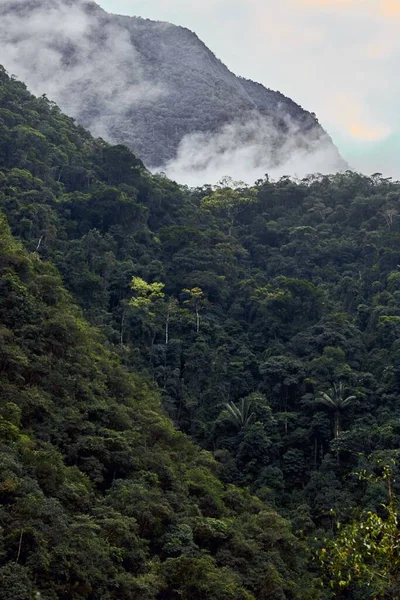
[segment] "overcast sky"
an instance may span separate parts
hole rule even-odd
[[[255,80],[290,97],[308,110],[316,113],[321,123],[328,131],[344,156],[354,168],[370,173],[379,171],[400,178],[400,0],[99,0],[102,7],[111,12],[167,21],[193,29],[216,55],[235,73]]]

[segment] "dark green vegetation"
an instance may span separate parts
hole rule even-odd
[[[374,511],[386,497],[385,485],[377,478],[360,481],[351,474],[396,457],[399,442],[400,328],[400,222],[398,215],[400,184],[354,173],[303,180],[260,181],[254,188],[185,189],[159,176],[153,178],[126,148],[94,140],[45,98],[36,99],[0,70],[0,207],[2,211],[0,257],[1,388],[0,419],[0,583],[2,600],[32,600],[38,590],[44,600],[310,599],[331,596],[310,581],[319,577],[318,564],[308,561],[306,546],[313,552],[355,508]],[[343,598],[361,598],[356,583],[343,590]]]
[[[400,587],[400,532],[398,518],[398,501],[393,489],[393,479],[392,468],[396,463],[381,464],[381,474],[379,478],[365,472],[359,473],[360,480],[386,485],[387,495],[386,501],[380,505],[380,514],[370,510],[365,510],[358,514],[358,518],[342,526],[338,522],[337,527],[338,534],[333,540],[329,540],[326,547],[321,548],[320,557],[324,578],[335,591],[356,587],[359,593],[358,597],[379,600],[398,599]]]

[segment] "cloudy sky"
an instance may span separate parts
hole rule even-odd
[[[368,173],[379,172],[400,178],[400,0],[99,0],[99,4],[110,12],[164,20],[192,29],[233,72],[260,82],[289,96],[308,110],[315,112],[351,166]]]

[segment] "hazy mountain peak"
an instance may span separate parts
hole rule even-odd
[[[329,137],[312,114],[305,111],[292,100],[259,84],[236,76],[219,60],[191,30],[164,22],[109,14],[93,2],[82,0],[0,0],[0,44],[3,64],[12,73],[23,79],[35,94],[46,94],[93,133],[110,141],[128,145],[151,167],[164,170],[172,176],[192,184],[215,180],[230,172],[250,182],[266,173],[302,175],[314,171],[329,172],[338,170],[346,166]]]

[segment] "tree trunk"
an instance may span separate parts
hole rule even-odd
[[[169,323],[170,317],[168,313],[166,317],[165,328],[165,345],[168,345],[169,341]]]
[[[20,534],[19,543],[18,552],[16,560],[16,563],[18,563],[20,558],[22,546],[23,532],[23,530],[21,530]]]
[[[334,416],[334,439],[338,439],[340,432],[340,411],[336,409]],[[339,464],[339,449],[337,449],[336,454],[336,458],[338,466]]]
[[[340,431],[340,411],[336,410],[334,414],[334,439],[336,439],[339,437]]]
[[[123,310],[121,320],[120,338],[120,345],[122,349],[123,343],[124,329],[125,317],[125,313]]]
[[[314,443],[314,465],[315,469],[317,469],[318,463],[318,443],[317,436],[315,436]]]
[[[42,235],[39,240],[36,248],[35,252],[38,252],[40,248],[43,238],[43,235]]]

